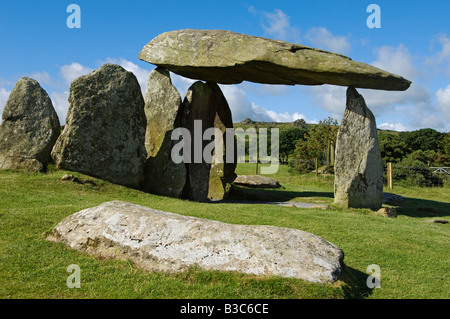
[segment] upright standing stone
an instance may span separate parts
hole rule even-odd
[[[234,134],[227,134],[226,130],[233,127],[232,115],[228,104],[219,86],[215,83],[208,82],[207,85],[212,89],[213,95],[213,104],[216,108],[216,112],[214,122],[214,127],[220,130],[220,133],[222,137],[223,145],[222,153],[218,154],[216,148],[211,166],[210,174],[208,198],[212,200],[220,200],[226,198],[231,188],[231,184],[237,176],[235,173],[237,163],[236,144]],[[231,144],[233,149],[231,153],[233,155],[231,159],[227,159],[226,151]],[[228,139],[232,139],[232,141],[228,141]]]
[[[145,166],[145,188],[150,191],[159,194],[172,197],[180,197],[186,182],[186,170],[185,163],[174,163],[171,158],[171,151],[175,143],[171,138],[172,131],[181,125],[180,113],[182,103],[180,95],[177,90],[172,84],[169,72],[165,68],[158,67],[149,74],[145,99],[145,111],[147,119],[147,125],[145,143],[148,157]]]
[[[47,164],[51,159],[50,153],[57,139],[60,132],[60,123],[51,101],[48,95],[38,82],[30,78],[24,77],[18,81],[13,89],[5,106],[2,117],[2,122],[0,126],[0,169],[22,169],[30,171],[41,171],[45,170]]]
[[[187,164],[188,172],[188,176],[185,194],[188,198],[199,201],[208,200],[219,200],[224,199],[227,195],[231,184],[236,176],[234,172],[236,161],[226,163],[226,151],[227,141],[226,128],[232,128],[231,112],[227,103],[218,85],[214,83],[204,83],[198,80],[189,89],[183,104],[184,111],[182,119],[182,126],[191,132],[191,163]],[[213,140],[203,139],[204,133],[208,128],[216,128],[221,132],[223,144],[219,147],[218,140],[214,140],[214,152],[210,162],[204,160],[205,148],[209,150],[209,146]],[[219,149],[223,150],[221,154],[217,153]]]
[[[347,88],[347,101],[345,113],[337,136],[335,166],[335,204],[345,208],[369,208],[373,210],[377,210],[382,206],[383,190],[383,180],[382,176],[383,168],[377,133],[376,123],[372,112],[368,109],[362,96],[358,93],[354,87]]]
[[[106,64],[98,69],[73,81],[71,85],[69,99],[70,104],[65,127],[52,152],[52,157],[59,168],[75,171],[127,186],[136,187],[140,186],[143,180],[143,168],[146,157],[145,144],[145,138],[146,120],[144,110],[144,101],[139,84],[133,73],[127,71],[120,66],[111,64]]]

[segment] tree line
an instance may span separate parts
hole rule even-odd
[[[378,131],[378,135],[381,154],[384,164],[391,162],[398,168],[394,177],[400,180],[411,178],[421,186],[430,186],[430,184],[435,183],[435,179],[428,167],[450,167],[450,133],[443,133],[432,129],[428,128],[407,132]],[[315,124],[303,125],[293,126],[280,132],[280,162],[289,165],[291,170],[303,173],[309,173],[320,168],[333,172],[335,146],[337,134],[339,127],[337,120],[330,117]]]

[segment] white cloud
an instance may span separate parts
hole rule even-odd
[[[1,122],[1,115],[3,114],[3,110],[6,103],[8,99],[9,95],[11,92],[6,90],[5,88],[0,88],[0,124]]]
[[[239,85],[247,92],[250,92],[259,95],[263,96],[267,95],[274,96],[280,96],[289,93],[290,91],[291,86],[285,85],[260,84],[257,84],[249,82],[244,82]]]
[[[383,123],[378,125],[378,129],[387,130],[400,131],[398,132],[404,131],[408,131],[408,128],[404,125],[401,123]]]
[[[427,58],[425,62],[428,65],[438,67],[441,69],[443,69],[446,74],[450,76],[450,38],[448,37],[444,34],[437,36],[437,40],[441,45],[442,47],[440,51],[431,57]],[[440,67],[442,66],[443,68]]]
[[[73,63],[69,65],[65,65],[61,67],[61,73],[66,83],[70,84],[72,81],[81,76],[89,73],[93,71],[91,68],[84,66],[79,63],[75,62],[73,62]]]
[[[426,86],[419,81],[420,70],[415,67],[414,60],[409,51],[403,44],[396,47],[385,46],[375,50],[377,59],[371,64],[382,69],[405,77],[413,82],[410,88],[406,91],[390,91],[363,89],[357,89],[364,98],[368,107],[372,110],[376,118],[383,116],[388,116],[394,113],[401,114],[404,123],[397,123],[393,126],[392,122],[388,121],[381,124],[385,127],[394,127],[398,130],[404,129],[404,127],[410,127],[414,129],[417,127],[442,127],[442,122],[439,118],[436,108],[433,105],[430,94]],[[342,87],[327,85],[303,89],[313,96],[313,104],[317,105],[329,112],[333,118],[342,118],[345,109],[346,97],[346,88]],[[398,124],[405,125],[402,127]]]
[[[51,79],[49,74],[47,72],[43,71],[44,72],[36,72],[30,75],[29,77],[35,80],[41,84],[52,85],[53,85],[53,83]]]
[[[439,107],[442,112],[446,118],[447,123],[450,122],[450,85],[449,85],[444,89],[439,89],[436,93],[436,99]]]
[[[305,36],[306,39],[314,46],[318,48],[342,54],[348,54],[351,50],[351,46],[348,41],[347,37],[341,36],[334,36],[330,31],[323,27],[314,27],[309,29]]]
[[[271,117],[273,121],[278,122],[292,122],[298,119],[304,119],[306,122],[306,119],[304,115],[297,112],[291,113],[293,114],[286,112],[282,113],[278,113],[270,110],[267,110],[267,114]]]
[[[174,73],[170,72],[170,75],[172,83],[178,91],[181,96],[182,101],[186,95],[187,91],[192,84],[198,80],[196,80],[184,77]]]
[[[298,119],[306,119],[304,115],[297,112],[293,113],[284,112],[280,113],[270,110],[268,110],[250,101],[247,96],[245,91],[235,85],[220,85],[223,93],[230,107],[234,122],[239,122],[247,118],[249,118],[255,121],[278,122],[292,122]]]
[[[317,105],[323,109],[329,112],[331,117],[340,120],[344,113],[346,105],[346,87],[337,86],[331,85],[324,85],[320,86],[302,87],[305,92],[312,95],[312,101],[313,105]]]
[[[272,12],[263,12],[265,23],[261,24],[262,29],[263,28],[267,35],[275,37],[276,39],[285,40],[289,40],[299,42],[300,33],[298,29],[290,25],[290,19],[281,9],[276,9]]]
[[[377,57],[377,60],[370,64],[374,66],[395,74],[399,75],[407,79],[411,80],[415,80],[419,74],[418,69],[414,65],[413,57],[410,53],[407,47],[401,44],[396,47],[390,46],[384,46],[376,49],[375,53]]]
[[[247,118],[254,120],[270,120],[270,117],[265,113],[263,109],[248,100],[248,98],[244,90],[241,89],[234,85],[219,85],[229,105],[231,112],[232,112],[233,122],[238,122],[243,120]]]
[[[68,100],[69,92],[70,91],[65,91],[61,92],[53,92],[49,95],[52,101],[53,106],[57,114],[61,124],[64,124],[68,112],[69,104]]]

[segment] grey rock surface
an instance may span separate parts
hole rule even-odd
[[[184,163],[174,163],[171,158],[171,152],[175,142],[171,140],[171,135],[174,129],[180,127],[181,123],[182,102],[180,95],[171,82],[169,71],[163,68],[158,67],[149,74],[145,98],[145,112],[147,120],[147,125],[145,141],[147,153],[147,159],[145,163],[145,188],[150,191],[158,194],[177,198],[181,196],[186,183],[186,168]]]
[[[260,175],[238,175],[236,179],[234,180],[234,184],[248,187],[259,188],[278,188],[282,187],[278,181],[272,178]]]
[[[335,179],[334,188],[335,204],[344,208],[369,208],[375,211],[381,208],[383,199],[383,166],[379,144],[375,119],[372,113],[368,108],[362,96],[357,92],[355,88],[349,87],[347,90],[347,104],[343,119],[340,126],[337,137],[335,156]]]
[[[38,82],[30,78],[23,77],[16,84],[10,94],[2,115],[2,122],[0,126],[0,169],[21,169],[29,171],[44,171],[47,163],[51,161],[50,153],[60,133],[60,123],[51,101],[45,90],[40,86]]]
[[[191,156],[190,163],[187,164],[187,179],[185,196],[190,199],[198,201],[213,200],[220,200],[226,198],[232,183],[236,176],[234,172],[237,162],[235,156],[232,162],[227,162],[226,155],[227,139],[226,128],[233,128],[231,113],[229,106],[218,85],[214,83],[204,83],[197,80],[188,90],[183,103],[182,126],[188,130],[191,134]],[[221,132],[222,138],[221,147],[218,140],[214,139],[214,151],[210,152],[211,157],[209,161],[205,159],[204,155],[212,140],[203,139],[205,131],[211,128],[216,128]],[[196,120],[198,126],[196,134]]]
[[[364,63],[354,61],[347,57],[342,55],[287,42],[246,35],[224,30],[202,30],[186,29],[163,33],[144,46],[139,55],[140,59],[156,65],[164,67],[173,72],[189,78],[224,84],[234,84],[246,81],[269,84],[295,84],[312,85],[331,84],[335,85],[387,90],[405,90],[409,87],[411,82],[401,77]]]
[[[70,88],[69,100],[70,104],[65,126],[52,151],[52,156],[58,168],[79,172],[118,184],[134,187],[139,187],[143,180],[143,168],[146,157],[145,140],[146,120],[144,110],[144,101],[139,84],[133,73],[127,71],[120,66],[111,64],[106,64],[98,69],[73,81]]]
[[[389,193],[384,192],[383,195],[383,203],[403,203],[404,201],[404,197],[400,195]]]
[[[119,201],[115,201],[102,204],[96,207],[83,210],[68,217],[56,226],[47,238],[52,241],[61,242],[71,248],[104,257],[130,259],[139,266],[149,271],[180,272],[194,265],[206,270],[234,271],[256,275],[291,277],[319,283],[336,281],[339,276],[344,255],[341,249],[320,237],[300,230],[270,226],[236,225],[174,214]]]

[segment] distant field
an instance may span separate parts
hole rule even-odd
[[[363,209],[337,209],[333,207],[333,176],[290,175],[285,165],[274,176],[285,188],[277,190],[252,190],[234,187],[232,197],[260,200],[286,200],[325,203],[332,209],[307,209],[266,205],[197,203],[154,195],[120,186],[75,173],[77,177],[94,181],[97,185],[76,183],[59,180],[67,172],[52,170],[46,174],[0,171],[0,298],[290,298],[450,298],[450,226],[426,222],[429,218],[450,219],[450,188],[395,188],[394,192],[405,197],[405,204],[397,209],[399,215],[396,219],[385,218]],[[345,252],[345,266],[341,280],[333,284],[312,284],[302,280],[244,275],[230,272],[202,271],[194,267],[187,272],[175,275],[145,272],[128,261],[105,260],[67,249],[63,245],[45,241],[44,235],[64,218],[78,211],[111,200],[121,200],[175,213],[239,224],[260,224],[296,228],[316,234],[337,245]],[[81,289],[70,289],[66,286],[67,266],[77,264],[81,269]],[[381,272],[381,288],[371,289],[366,287],[367,267],[372,264],[379,265]],[[253,174],[255,164],[238,164],[237,174]]]

